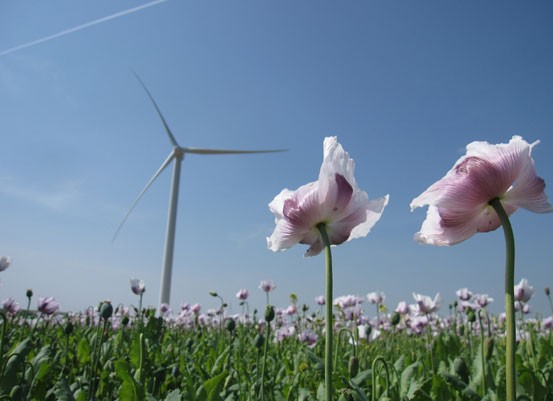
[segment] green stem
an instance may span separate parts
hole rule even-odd
[[[332,304],[333,296],[333,285],[332,262],[330,243],[326,229],[326,223],[319,223],[317,227],[321,235],[322,240],[325,247],[326,277],[326,300],[325,337],[325,397],[325,401],[332,401],[333,397],[332,368],[333,332]]]
[[[389,395],[390,380],[390,376],[388,366],[386,360],[381,356],[377,356],[374,360],[372,364],[372,370],[371,368],[372,376],[372,393],[371,397],[372,401],[376,401],[377,397],[376,391],[377,387],[376,378],[377,380],[376,369],[377,363],[380,362],[384,367],[386,375],[386,397],[390,396]]]
[[[514,280],[515,258],[515,248],[513,231],[508,216],[503,207],[499,199],[496,198],[489,202],[496,212],[501,222],[504,232],[506,247],[505,287],[506,330],[506,401],[516,401],[516,377],[515,356],[516,348],[515,325],[514,296]]]
[[[478,316],[480,332],[480,343],[481,357],[482,381],[482,398],[487,394],[487,387],[486,382],[487,378],[486,367],[486,351],[485,342],[484,329],[481,314],[482,310],[479,310],[477,316]]]

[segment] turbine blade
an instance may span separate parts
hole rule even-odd
[[[113,237],[112,242],[115,240],[118,234],[129,216],[142,197],[152,184],[155,180],[171,162],[175,156],[175,152],[173,150],[168,157],[163,163],[146,185],[137,197],[133,203],[120,224],[117,229]]]
[[[194,148],[186,147],[181,149],[184,153],[201,154],[205,155],[214,154],[246,154],[267,153],[284,152],[288,150],[288,149],[261,150],[234,150],[216,149]]]
[[[163,124],[167,134],[173,146],[179,146],[167,123],[158,106],[150,92],[144,83],[138,75],[132,68],[131,70],[147,94],[154,106]]]

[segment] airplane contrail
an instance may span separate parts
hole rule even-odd
[[[168,0],[156,0],[151,2],[101,18],[87,23],[82,24],[72,28],[62,31],[58,33],[41,38],[0,52],[0,57],[1,57],[19,50],[52,40],[65,35],[99,24],[122,16],[127,15],[158,4]]]

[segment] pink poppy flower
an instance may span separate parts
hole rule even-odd
[[[249,294],[247,289],[241,289],[237,292],[236,297],[237,299],[242,300],[247,300]]]
[[[530,300],[533,295],[534,291],[532,286],[530,286],[527,279],[523,278],[518,284],[514,286],[514,297],[515,301],[527,303]]]
[[[60,305],[56,302],[55,298],[51,297],[45,297],[39,296],[38,299],[38,305],[37,307],[38,311],[42,313],[47,315],[51,315],[56,312],[60,309]]]
[[[358,188],[354,176],[354,162],[344,150],[335,137],[327,137],[324,141],[324,155],[318,181],[312,182],[302,186],[294,191],[287,189],[282,190],[269,205],[270,210],[275,216],[276,227],[271,237],[267,238],[268,247],[273,251],[279,251],[287,249],[298,243],[310,245],[305,256],[311,256],[319,254],[324,248],[323,242],[317,224],[325,223],[331,245],[341,244],[352,239],[366,236],[374,224],[379,220],[384,209],[388,202],[389,195],[375,200],[369,200],[367,193]]]
[[[138,295],[142,295],[145,291],[145,284],[143,280],[140,280],[133,278],[130,281],[131,289],[134,294]]]
[[[263,291],[267,293],[268,293],[276,289],[276,286],[273,281],[269,280],[262,280],[260,283],[259,288]]]
[[[431,297],[419,294],[413,292],[413,298],[415,299],[417,308],[420,314],[428,314],[436,312],[440,308],[441,304],[441,297],[439,293],[437,293],[433,300]]]
[[[544,180],[537,176],[531,154],[532,149],[539,141],[529,144],[519,136],[513,136],[509,143],[493,145],[486,142],[473,142],[468,145],[466,154],[457,161],[454,166],[443,178],[432,185],[424,192],[411,202],[411,210],[428,205],[428,212],[420,231],[415,234],[415,239],[422,243],[441,246],[452,245],[462,242],[478,232],[488,232],[497,229],[502,223],[488,202],[499,198],[507,214],[511,215],[520,207],[536,213],[552,212],[553,208],[544,192],[545,185]]]
[[[379,304],[383,303],[385,299],[385,295],[384,293],[380,291],[375,291],[377,292],[371,292],[367,294],[367,298],[370,303],[373,304]]]

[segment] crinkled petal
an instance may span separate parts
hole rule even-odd
[[[421,243],[430,245],[445,246],[454,245],[466,240],[478,232],[488,232],[497,229],[501,224],[499,219],[496,213],[491,206],[487,205],[478,209],[468,210],[462,210],[462,211],[429,206],[426,218],[422,225],[420,231],[415,234],[415,240]],[[511,205],[504,205],[504,208],[508,215],[513,214],[516,208]]]
[[[500,224],[498,217],[488,203],[492,200],[498,198],[508,214],[512,214],[517,208],[522,207],[535,212],[552,212],[553,208],[548,202],[544,192],[545,184],[543,180],[536,176],[531,150],[539,141],[530,145],[519,136],[514,136],[508,144],[492,145],[486,142],[473,142],[467,146],[467,153],[457,161],[454,166],[447,174],[411,202],[411,210],[428,205],[429,209],[420,231],[414,235],[418,242],[436,245],[452,245],[463,241],[478,232],[486,232],[496,229]]]
[[[342,233],[342,239],[347,232],[347,236],[342,242],[366,236],[380,218],[389,200],[389,195],[373,200],[369,200],[367,194],[363,191],[359,191],[356,195],[355,199],[351,201],[352,205],[348,210],[348,214],[340,219],[335,221],[330,225],[329,230],[333,233],[336,231]],[[332,244],[337,244],[342,243],[333,241]]]
[[[335,137],[329,137],[324,140],[324,154],[318,181],[305,185],[295,191],[283,190],[268,206],[275,216],[276,227],[271,237],[267,238],[268,247],[273,251],[286,249],[297,243],[310,245],[306,256],[318,255],[324,248],[317,224],[325,223],[331,245],[337,245],[354,238],[365,236],[373,225],[378,221],[382,212],[388,201],[388,196],[375,201],[369,201],[366,193],[357,188],[354,176],[354,162],[344,150]]]
[[[544,190],[546,185],[544,180],[536,175],[534,162],[531,156],[531,149],[540,142],[537,141],[527,147],[527,150],[522,160],[520,171],[512,186],[503,198],[504,203],[509,203],[536,213],[545,213],[553,211],[553,207],[549,202]]]

